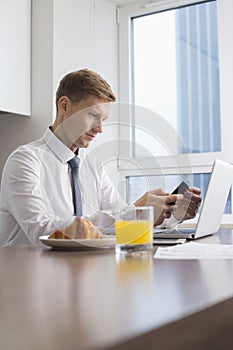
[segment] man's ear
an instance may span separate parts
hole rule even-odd
[[[67,110],[68,100],[69,100],[67,96],[64,96],[60,97],[60,98],[58,102],[58,109],[62,114],[66,114]]]

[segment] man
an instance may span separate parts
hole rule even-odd
[[[0,246],[23,244],[38,243],[39,236],[49,234],[62,227],[77,228],[77,218],[82,215],[100,228],[108,227],[113,217],[107,213],[124,209],[126,204],[112,184],[103,167],[99,167],[95,159],[91,156],[86,156],[83,151],[97,135],[103,131],[102,124],[108,117],[110,103],[115,101],[115,97],[108,83],[96,73],[87,69],[83,69],[66,75],[61,81],[56,94],[56,106],[57,112],[54,124],[49,128],[39,140],[30,143],[19,147],[10,155],[5,165],[2,176],[0,207]],[[201,199],[200,190],[192,187],[186,196],[169,195],[159,189],[148,192],[135,202],[136,206],[152,205],[154,207],[155,225],[163,223],[164,219],[172,217],[175,221],[192,218],[196,215]],[[79,199],[78,210],[74,213],[73,199],[75,190],[72,180],[72,169],[68,162],[78,156],[81,160],[79,175],[79,180],[82,198]],[[177,201],[175,205],[170,203]]]

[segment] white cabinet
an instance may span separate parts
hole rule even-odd
[[[31,30],[31,0],[0,0],[0,111],[2,111],[25,115],[31,115]]]

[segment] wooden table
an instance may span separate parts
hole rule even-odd
[[[202,348],[204,341],[214,349],[228,349],[220,344],[223,338],[229,343],[232,339],[232,331],[227,335],[223,332],[233,325],[233,260],[155,260],[152,255],[146,258],[128,258],[116,256],[113,249],[89,251],[55,251],[43,246],[30,246],[24,247],[0,248],[0,350],[27,350],[132,349],[186,349]],[[222,230],[218,234],[198,240],[201,242],[233,243],[233,230]],[[218,333],[220,323],[222,328]]]

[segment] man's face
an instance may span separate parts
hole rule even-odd
[[[69,148],[70,148],[74,151],[78,148],[83,148],[88,147],[89,143],[95,138],[97,134],[103,132],[102,125],[104,121],[108,118],[110,105],[106,100],[101,99],[91,95],[84,100],[83,100],[76,104],[72,103],[66,96],[65,98],[66,106],[65,111],[63,114],[63,120],[59,128],[61,128],[62,133],[65,138],[65,142]]]

